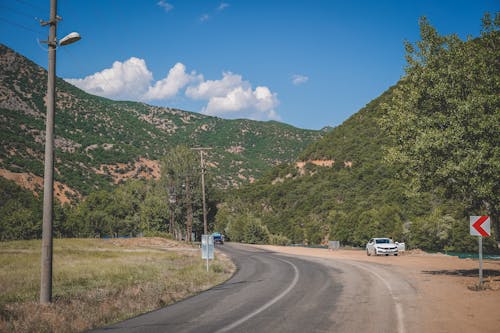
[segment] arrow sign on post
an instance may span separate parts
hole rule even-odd
[[[490,217],[488,216],[470,216],[470,234],[474,236],[480,236],[487,237],[491,235],[490,222]]]
[[[478,236],[479,248],[479,285],[482,289],[483,283],[483,272],[482,265],[483,267],[482,252],[482,238],[490,236],[491,233],[490,228],[490,216],[470,216],[470,234],[474,236]]]

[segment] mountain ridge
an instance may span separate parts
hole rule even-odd
[[[56,154],[56,179],[84,196],[97,189],[105,189],[114,186],[117,176],[110,171],[119,169],[124,175],[136,172],[144,177],[155,177],[146,164],[162,159],[168,150],[180,144],[187,144],[192,147],[213,147],[207,155],[207,164],[214,177],[217,186],[221,188],[235,187],[257,178],[271,167],[283,163],[293,162],[308,144],[320,138],[325,132],[302,129],[274,121],[264,122],[243,119],[227,120],[173,108],[153,106],[141,102],[115,101],[85,93],[62,79],[57,77],[55,138]],[[46,70],[4,45],[0,43],[0,113],[1,127],[0,168],[15,173],[30,173],[37,176],[43,176],[43,149],[45,133],[45,102]]]

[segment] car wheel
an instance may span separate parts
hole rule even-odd
[[[396,254],[395,252],[394,256],[398,256],[397,252]]]

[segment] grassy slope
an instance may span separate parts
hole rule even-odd
[[[19,332],[73,332],[85,330],[114,322],[161,307],[220,283],[228,278],[234,270],[232,263],[224,256],[218,256],[208,273],[197,249],[178,243],[159,238],[142,239],[118,239],[110,240],[88,239],[56,239],[54,245],[54,258],[53,289],[54,301],[50,307],[44,307],[38,304],[40,269],[40,241],[28,241],[0,242],[0,331]]]

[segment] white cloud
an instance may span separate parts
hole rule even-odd
[[[249,83],[243,81],[241,76],[230,72],[224,72],[222,80],[207,80],[200,83],[196,86],[191,86],[186,89],[186,95],[191,98],[196,99],[209,99],[213,97],[226,95],[235,88],[239,86],[243,86],[248,87]]]
[[[172,10],[173,10],[174,6],[172,4],[165,2],[167,1],[161,0],[156,4],[161,7],[167,12],[168,12]]]
[[[257,120],[281,120],[275,109],[280,104],[276,93],[273,93],[267,86],[258,86],[254,89],[250,82],[243,80],[242,76],[228,72],[224,72],[220,80],[204,80],[204,76],[193,71],[188,73],[184,64],[176,63],[169,71],[166,77],[155,82],[153,80],[153,74],[148,70],[145,60],[133,57],[123,62],[115,61],[111,67],[81,79],[65,79],[70,83],[88,92],[93,94],[118,100],[137,100],[141,101],[162,100],[168,100],[184,93],[187,98],[194,100],[205,101],[206,105],[202,107],[201,112],[210,115],[231,118],[247,118]]]
[[[228,3],[221,2],[217,9],[219,10],[217,11],[221,11],[225,9],[230,6]]]
[[[164,79],[157,81],[154,85],[149,87],[148,91],[144,94],[143,99],[146,100],[157,100],[168,99],[176,96],[182,88],[183,88],[188,84],[194,81],[199,81],[203,79],[202,75],[198,77],[194,71],[190,73],[191,74],[186,73],[186,67],[181,63],[176,63],[169,71],[168,75]]]
[[[138,99],[146,92],[153,77],[152,73],[148,70],[145,61],[141,59],[133,57],[124,62],[115,61],[111,68],[105,69],[92,75],[86,77],[82,79],[66,79],[66,81],[92,94],[115,99],[129,99],[133,100]]]
[[[303,84],[307,82],[308,82],[309,78],[308,76],[298,74],[294,74],[293,76],[292,74],[292,82],[294,85],[298,85]]]
[[[243,81],[242,76],[229,72],[224,72],[222,80],[210,80],[204,81],[195,86],[191,86],[186,89],[186,96],[195,99],[208,101],[207,105],[202,109],[202,113],[215,116],[222,116],[232,118],[248,118],[258,120],[267,120],[272,119],[277,120],[281,119],[274,109],[278,106],[279,102],[276,93],[272,93],[268,87],[258,86],[253,90],[251,84],[247,81]]]
[[[180,90],[190,83],[201,81],[204,78],[194,72],[186,73],[186,67],[181,63],[175,64],[169,71],[166,77],[156,82],[152,86],[153,75],[148,69],[144,60],[133,57],[123,63],[118,61],[114,62],[112,67],[81,79],[65,79],[70,83],[88,92],[93,94],[118,100],[122,99],[129,100],[157,100],[168,99],[176,96]]]

